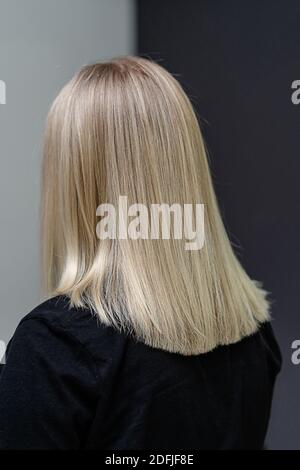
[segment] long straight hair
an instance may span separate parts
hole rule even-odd
[[[72,306],[89,308],[99,316],[100,322],[132,334],[139,340],[153,347],[187,355],[204,353],[220,345],[233,343],[255,332],[261,323],[269,319],[268,304],[265,293],[255,281],[250,280],[235,255],[222,222],[213,187],[202,136],[192,105],[178,82],[167,71],[157,64],[142,58],[127,57],[83,67],[58,95],[50,110],[47,121],[44,144],[42,215],[42,241],[45,288],[49,296],[64,295],[68,297]],[[187,251],[184,247],[185,241],[176,239],[100,240],[96,233],[97,218],[96,211],[98,204],[107,203],[117,206],[120,194],[128,196],[128,204],[141,203],[148,205],[155,203],[205,204],[205,244],[201,250]]]

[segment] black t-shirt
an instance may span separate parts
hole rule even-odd
[[[281,354],[269,323],[263,324],[258,332],[232,345],[219,347],[208,353],[195,356],[185,356],[152,348],[100,323],[89,310],[69,308],[67,298],[56,297],[45,302],[23,318],[8,346],[7,357],[0,376],[0,449],[7,449],[167,449],[254,449],[263,447],[269,418],[274,381],[281,365]]]

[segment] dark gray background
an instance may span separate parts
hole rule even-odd
[[[175,73],[196,106],[209,152],[216,190],[226,226],[233,242],[239,246],[236,251],[251,277],[263,281],[265,288],[272,293],[274,326],[284,357],[284,365],[277,385],[267,443],[270,449],[300,449],[300,408],[298,400],[300,391],[300,367],[291,363],[291,342],[300,338],[298,295],[300,287],[300,257],[299,253],[300,225],[299,216],[300,186],[299,182],[300,162],[299,142],[300,108],[291,102],[292,82],[300,78],[300,2],[296,0],[283,1],[261,0],[242,1],[192,0],[139,0],[138,5],[138,52],[156,59],[171,72]]]

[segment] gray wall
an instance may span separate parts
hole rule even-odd
[[[0,104],[0,212],[1,216],[0,245],[0,294],[1,304],[0,327],[0,341],[7,342],[13,333],[19,320],[35,306],[40,300],[39,249],[39,184],[41,153],[41,140],[44,122],[49,105],[61,87],[79,67],[88,63],[134,52],[134,39],[135,22],[134,1],[128,0],[0,0],[0,80],[6,84],[6,104]]]

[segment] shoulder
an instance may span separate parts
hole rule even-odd
[[[101,323],[100,322],[96,313],[84,308],[77,308],[71,306],[69,298],[65,296],[56,296],[44,301],[23,317],[18,326],[37,321],[45,323],[50,327],[68,330],[71,333],[81,333],[84,338],[84,332],[88,330],[96,330],[98,335],[102,334],[118,334],[118,332],[112,328]]]
[[[62,296],[57,296],[44,301],[21,319],[13,337],[12,341],[16,338],[20,340],[26,341],[30,338],[30,343],[43,341],[43,343],[49,343],[52,349],[64,343],[65,347],[71,348],[82,351],[93,360],[108,361],[110,362],[113,356],[121,356],[128,338],[113,328],[100,323],[99,319],[96,314],[87,309],[71,307],[68,297]]]
[[[273,370],[276,374],[279,372],[282,366],[282,355],[280,347],[275,335],[271,322],[271,320],[262,324],[258,332],[258,334]]]
[[[65,326],[72,321],[76,320],[83,321],[88,319],[92,317],[92,313],[84,309],[71,308],[69,299],[65,296],[55,296],[44,301],[37,306],[31,311],[22,318],[20,322],[20,325],[30,320],[38,320],[54,325],[61,326],[61,327]]]

